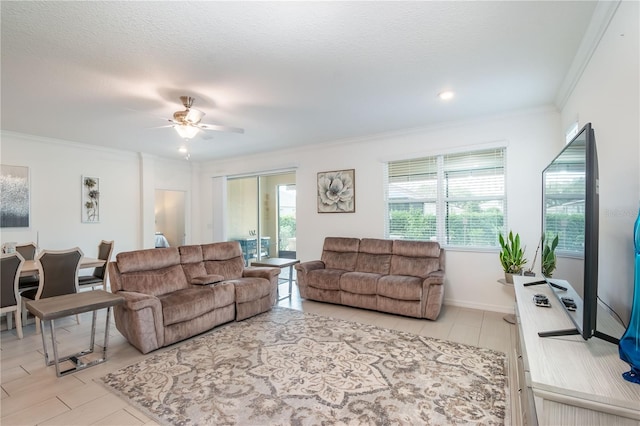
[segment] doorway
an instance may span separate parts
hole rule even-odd
[[[164,190],[157,189],[155,192],[155,248],[168,247],[176,247],[185,244],[186,236],[185,214],[186,204],[186,191]]]
[[[295,255],[295,172],[290,172],[247,176],[227,179],[227,230],[228,240],[240,242],[246,266],[250,265],[252,261],[272,257],[280,257],[281,251],[288,256]]]
[[[296,259],[296,188],[295,184],[282,184],[277,187],[278,200],[277,200],[278,246],[278,257],[283,258]]]

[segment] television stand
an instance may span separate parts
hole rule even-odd
[[[567,287],[562,286],[558,284],[549,281],[543,280],[537,280],[539,281],[528,282],[522,285],[526,286],[530,286],[543,284],[547,283],[553,287],[563,291],[567,291]]]
[[[578,334],[551,339],[539,337],[538,333],[545,333],[551,330],[569,330],[574,325],[560,303],[553,303],[551,307],[542,309],[532,303],[533,296],[538,293],[544,294],[550,299],[555,298],[552,287],[524,287],[525,283],[536,280],[532,277],[516,276],[513,281],[516,297],[516,310],[518,322],[516,328],[517,340],[514,348],[517,372],[517,384],[512,388],[519,390],[513,412],[516,424],[530,424],[551,425],[562,424],[585,425],[610,425],[637,424],[640,420],[640,386],[623,380],[622,374],[630,369],[628,364],[621,360],[617,348],[598,333],[595,337],[585,341]],[[621,336],[625,329],[604,309],[598,309],[598,325],[604,335]],[[522,415],[527,421],[517,421]]]
[[[543,332],[538,332],[538,336],[543,337],[555,337],[559,336],[580,335],[580,332],[575,328],[571,329],[567,329],[551,331]],[[619,339],[596,330],[593,335],[593,337],[602,339],[615,345],[619,345]]]
[[[543,337],[550,337],[563,336],[574,335],[578,335],[581,333],[576,329],[578,328],[574,328],[570,329],[565,329],[552,331],[542,332],[538,332],[538,336]]]

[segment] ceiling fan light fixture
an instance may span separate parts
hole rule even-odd
[[[441,100],[446,101],[450,100],[454,98],[455,94],[456,93],[451,90],[446,90],[439,93],[438,96]]]
[[[195,124],[199,123],[202,118],[205,114],[205,113],[201,111],[194,108],[190,108],[187,113],[184,119],[189,123],[191,123]]]
[[[185,124],[181,125],[175,125],[174,127],[178,134],[184,139],[190,139],[194,137],[199,131],[200,129],[197,127]]]

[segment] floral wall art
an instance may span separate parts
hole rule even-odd
[[[99,211],[100,203],[100,179],[96,177],[92,177],[82,176],[82,222],[87,223],[98,223],[100,220],[100,209]]]
[[[29,227],[30,223],[30,207],[29,168],[21,166],[0,165],[0,228],[18,228]]]
[[[318,213],[351,213],[355,212],[355,168],[346,170],[322,172],[318,173],[317,183],[318,191],[317,199]]]

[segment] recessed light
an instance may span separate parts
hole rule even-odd
[[[180,146],[178,149],[179,152],[182,153],[187,153],[187,147],[185,146]]]
[[[453,98],[454,96],[454,92],[449,90],[438,93],[438,97],[442,100],[449,100]]]

